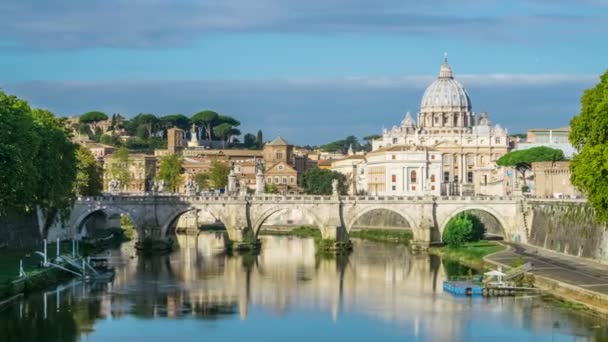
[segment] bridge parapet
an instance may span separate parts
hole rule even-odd
[[[313,203],[317,204],[343,202],[343,203],[362,202],[364,203],[369,202],[377,203],[390,202],[394,203],[431,202],[476,202],[481,203],[504,202],[511,202],[524,199],[520,197],[504,196],[487,197],[489,196],[441,196],[437,197],[433,196],[334,196],[312,195],[255,195],[251,196],[215,195],[211,196],[191,195],[166,195],[116,196],[77,197],[78,202],[112,202],[135,203],[139,202],[184,203],[211,203],[226,202],[275,203]],[[579,203],[583,203],[587,200],[579,199],[558,200],[550,199],[525,199],[531,202],[558,202],[563,201]]]

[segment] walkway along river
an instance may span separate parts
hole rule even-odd
[[[263,247],[259,256],[229,256],[221,252],[223,235],[219,233],[202,233],[198,235],[178,235],[179,249],[167,256],[138,257],[130,244],[112,252],[112,262],[116,268],[116,278],[109,284],[84,285],[76,281],[18,300],[0,312],[0,335],[3,341],[135,341],[265,340],[314,341],[468,341],[479,340],[508,341],[608,341],[608,328],[603,320],[557,307],[534,296],[493,298],[454,297],[443,292],[442,283],[448,276],[467,273],[468,269],[424,253],[412,254],[406,246],[354,240],[355,248],[348,257],[322,258],[317,256],[313,239],[284,236],[263,236]]]

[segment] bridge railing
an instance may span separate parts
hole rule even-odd
[[[359,196],[337,196],[315,195],[276,195],[270,194],[241,196],[228,194],[199,194],[193,195],[148,193],[150,194],[128,195],[119,194],[115,195],[107,194],[103,196],[89,197],[78,197],[78,201],[85,202],[95,201],[112,202],[145,202],[154,201],[155,203],[162,202],[224,202],[241,202],[245,201],[258,202],[327,202],[394,202],[408,202],[449,201],[484,202],[509,201],[523,198],[508,196],[381,196],[377,195]],[[541,201],[554,201],[550,199],[544,199]],[[556,202],[565,200],[555,200]]]

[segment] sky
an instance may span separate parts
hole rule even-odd
[[[142,113],[191,115],[206,108],[240,119],[243,133],[262,129],[267,140],[279,134],[294,144],[320,144],[352,135],[362,137],[399,123],[407,111],[418,112],[423,91],[436,77],[446,51],[455,76],[469,92],[474,112],[489,112],[491,121],[509,129],[509,133],[522,133],[528,128],[565,126],[578,111],[580,97],[608,68],[608,0],[197,0],[1,0],[0,13],[0,90],[24,98],[34,107],[46,108],[63,117],[95,110],[131,116]]]

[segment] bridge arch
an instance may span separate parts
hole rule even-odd
[[[325,227],[323,221],[311,210],[307,208],[301,206],[296,208],[282,207],[274,206],[267,209],[260,214],[252,223],[252,228],[255,236],[257,237],[261,228],[266,221],[273,215],[291,210],[298,210],[311,219],[319,230],[321,231],[322,235],[325,235],[324,232]]]
[[[443,240],[443,234],[448,223],[453,218],[464,213],[470,213],[474,216],[478,217],[486,227],[486,235],[490,235],[499,236],[505,239],[508,238],[507,234],[508,228],[507,223],[502,215],[492,208],[485,206],[471,205],[468,205],[457,208],[444,217],[439,226],[440,240]],[[488,222],[488,218],[494,219],[494,222]]]
[[[124,215],[128,217],[135,227],[137,232],[138,236],[143,237],[142,232],[139,230],[141,229],[138,218],[134,215],[128,210],[119,206],[97,206],[93,207],[89,207],[82,213],[78,216],[76,218],[71,226],[73,230],[74,235],[78,235],[81,234],[83,227],[87,221],[93,216],[98,213],[102,213],[105,217],[107,219],[117,215],[120,216]]]
[[[413,217],[406,212],[401,210],[380,205],[375,205],[373,206],[369,206],[357,211],[357,213],[350,219],[346,225],[347,232],[351,232],[356,223],[362,218],[372,213],[372,212],[381,210],[390,212],[399,215],[406,222],[408,226],[403,228],[403,229],[412,231],[414,235],[414,240],[424,240],[422,235],[423,233],[417,226],[416,222]]]
[[[207,207],[190,206],[186,208],[181,208],[174,211],[162,225],[161,230],[161,237],[166,237],[168,234],[172,226],[177,223],[180,217],[185,214],[192,211],[196,212],[200,211],[204,211],[211,215],[215,220],[224,223],[220,215]]]

